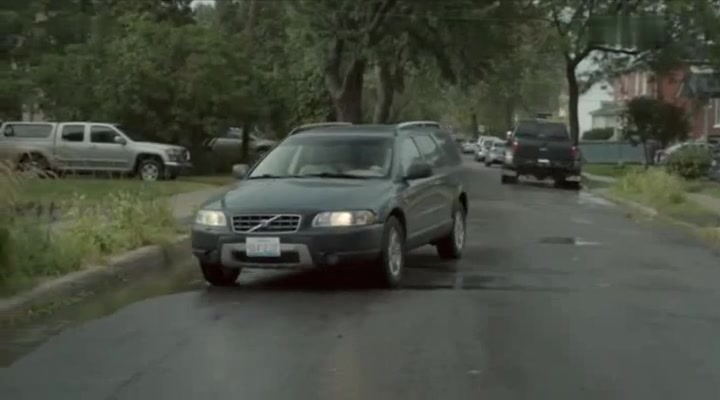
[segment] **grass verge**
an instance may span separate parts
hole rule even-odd
[[[64,228],[55,230],[45,220],[45,216],[17,216],[16,212],[18,205],[35,195],[26,193],[40,186],[61,185],[65,180],[45,180],[32,173],[22,173],[0,165],[3,187],[3,195],[0,199],[0,296],[7,296],[28,288],[42,280],[63,275],[79,269],[88,264],[102,262],[106,257],[147,245],[168,243],[180,232],[166,197],[159,196],[157,191],[129,190],[122,184],[104,192],[98,191],[91,195],[74,193],[62,199],[65,205],[64,211],[72,217]],[[52,194],[46,201],[58,200]]]
[[[716,213],[697,204],[689,199],[687,193],[687,182],[681,178],[670,174],[660,169],[649,169],[630,172],[622,176],[618,180],[610,189],[614,195],[651,207],[663,214],[703,229],[713,229],[720,226],[720,217]]]
[[[629,164],[625,164],[621,165],[617,164],[584,164],[582,168],[584,172],[594,175],[604,176],[616,178],[619,178],[631,172],[643,171],[645,169],[643,165]]]

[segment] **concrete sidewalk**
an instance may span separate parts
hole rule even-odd
[[[688,198],[693,202],[708,210],[720,215],[720,198],[700,193],[687,193]],[[597,175],[586,173],[582,173],[583,177],[591,181],[609,184],[616,182],[618,179],[612,177]]]

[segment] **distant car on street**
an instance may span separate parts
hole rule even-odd
[[[552,178],[557,186],[566,186],[579,189],[580,187],[582,157],[579,150],[574,144],[564,123],[548,121],[541,119],[521,120],[509,134],[508,144],[511,149],[503,164],[502,184],[517,183],[521,176],[532,176],[540,180]]]
[[[461,257],[465,244],[468,201],[463,181],[462,158],[455,141],[435,123],[420,121],[389,125],[317,125],[296,129],[247,172],[247,166],[237,165],[233,172],[243,181],[235,189],[205,204],[197,214],[192,229],[192,248],[207,282],[213,285],[224,286],[234,284],[242,268],[269,268],[300,269],[337,266],[344,264],[360,264],[388,287],[396,287],[401,281],[408,251],[429,244],[435,246],[441,258],[456,259]]]
[[[486,166],[491,166],[495,164],[502,164],[505,159],[505,155],[507,148],[507,143],[501,140],[497,139],[491,142],[491,146],[486,157],[484,161]]]
[[[463,153],[470,154],[474,153],[476,149],[476,145],[474,141],[468,139],[468,140],[463,141],[461,145],[462,151]]]
[[[491,150],[494,143],[502,140],[496,137],[485,137],[481,142],[475,156],[475,160],[479,162],[484,162],[490,155]]]

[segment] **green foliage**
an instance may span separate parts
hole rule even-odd
[[[672,153],[668,158],[666,164],[667,171],[687,179],[698,179],[706,177],[711,166],[712,160],[710,152],[701,149],[685,148]]]
[[[660,208],[677,206],[687,201],[684,183],[678,176],[670,174],[660,169],[650,169],[648,170],[636,170],[628,173],[620,177],[613,187],[613,191],[620,195],[651,206]]]
[[[91,262],[101,262],[105,257],[145,245],[166,243],[178,233],[176,222],[169,206],[162,198],[140,193],[117,191],[91,202],[79,195],[67,204],[67,215],[71,222],[66,226],[53,228],[49,218],[16,214],[23,192],[28,185],[41,178],[33,174],[21,174],[8,167],[0,166],[0,177],[5,194],[0,200],[0,291],[15,290],[31,285],[39,279],[61,275],[78,269]]]
[[[584,140],[607,140],[611,139],[614,134],[614,128],[594,128],[583,133],[582,138]]]
[[[638,135],[643,142],[650,140],[656,140],[664,147],[671,142],[687,139],[691,126],[685,112],[681,107],[649,97],[637,97],[628,102],[627,109],[624,116],[627,123],[626,135]]]

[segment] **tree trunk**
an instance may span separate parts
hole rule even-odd
[[[515,122],[514,120],[515,114],[515,100],[512,98],[507,98],[505,102],[505,114],[504,118],[505,120],[506,130],[511,130]],[[503,131],[503,136],[505,133]]]
[[[576,75],[576,63],[566,59],[566,76],[568,87],[568,108],[570,131],[571,137],[576,147],[579,143],[580,131],[578,111],[579,103],[579,95],[580,93],[579,86]]]
[[[257,5],[256,0],[250,0],[247,7],[247,23],[244,33],[247,39],[246,57],[249,62],[253,59],[255,39],[255,28]],[[251,125],[248,119],[249,117],[249,113],[245,113],[246,115],[243,122],[242,131],[241,157],[243,163],[249,163],[250,159],[250,135]]]
[[[352,59],[347,69],[343,72],[342,65],[342,58],[345,53],[345,41],[337,37],[331,47],[325,66],[324,73],[326,86],[330,94],[336,113],[337,120],[343,122],[360,123],[362,120],[362,94],[366,61],[364,57],[359,55]]]
[[[336,111],[337,120],[341,122],[362,123],[362,100],[364,76],[366,61],[363,59],[353,61],[348,71],[344,75],[342,89],[337,91],[330,91]]]
[[[390,118],[390,113],[394,98],[395,90],[395,86],[394,81],[390,67],[387,62],[381,61],[376,66],[377,80],[377,97],[373,117],[373,122],[382,124],[388,122]]]
[[[474,137],[478,132],[478,125],[477,114],[473,111],[471,111],[471,115],[470,128],[471,129],[470,133],[471,137]]]

